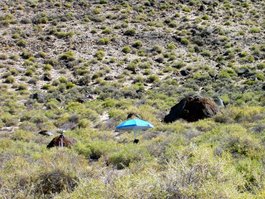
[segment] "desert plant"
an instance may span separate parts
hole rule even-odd
[[[142,48],[142,42],[139,40],[135,41],[132,45],[132,47],[139,49],[141,46]]]
[[[109,38],[100,38],[98,42],[99,45],[105,45],[109,44],[110,40]]]
[[[129,29],[125,31],[124,34],[124,35],[129,36],[134,36],[136,34],[136,30],[134,29]]]
[[[122,50],[122,52],[126,53],[126,54],[131,52],[131,50],[130,46],[124,46]]]
[[[78,184],[78,179],[77,177],[67,173],[58,169],[59,170],[55,170],[48,172],[40,174],[38,178],[36,180],[35,178],[36,188],[38,189],[35,190],[36,192],[39,196],[44,195],[50,195],[55,193],[59,193],[65,190],[65,191],[69,192],[73,191]]]
[[[94,56],[99,60],[103,60],[103,59],[105,55],[105,54],[104,50],[98,50],[95,54]]]

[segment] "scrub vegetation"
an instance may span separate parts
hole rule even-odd
[[[265,22],[264,15],[265,1],[261,0],[232,1],[222,0],[215,1],[201,0],[178,1],[172,0],[130,0],[126,1],[110,0],[26,0],[1,0],[0,5],[0,182],[0,198],[153,198],[171,199],[176,198],[265,198],[265,82]],[[169,110],[185,96],[199,92],[206,97],[220,96],[226,106],[214,117],[191,123],[181,120],[168,124],[161,122]],[[155,128],[137,134],[138,144],[133,144],[133,135],[130,131],[118,135],[114,127],[127,118],[128,113],[134,113],[151,122]],[[76,141],[72,148],[45,148],[54,136],[46,137],[37,133],[43,130],[53,131],[55,137],[58,129],[66,130],[64,135]]]

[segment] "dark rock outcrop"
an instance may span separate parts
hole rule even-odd
[[[197,121],[201,119],[212,117],[219,111],[219,109],[216,103],[212,100],[211,99],[198,96],[190,96],[181,100],[179,103],[172,107],[169,114],[165,116],[164,121],[164,122],[168,123],[173,122],[178,119],[183,119],[189,122],[192,122]]]
[[[70,147],[74,144],[74,140],[69,140],[71,139],[67,138],[62,134],[58,136],[52,139],[52,140],[47,146],[47,148],[56,147],[65,147],[72,148]]]

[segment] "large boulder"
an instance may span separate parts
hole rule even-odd
[[[75,140],[73,140],[64,136],[63,134],[60,135],[52,139],[51,141],[47,146],[47,148],[58,147],[66,147],[71,148],[72,144],[73,146],[75,142]]]
[[[169,114],[165,116],[164,121],[164,122],[168,123],[173,122],[178,119],[183,119],[189,122],[192,122],[197,121],[201,119],[212,117],[219,111],[219,107],[218,106],[212,99],[199,96],[188,96],[180,101],[179,103],[172,107]]]

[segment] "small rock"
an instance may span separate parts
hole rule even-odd
[[[143,118],[141,116],[135,113],[130,113],[127,115],[127,119],[139,118],[139,119]]]
[[[44,74],[43,76],[43,80],[46,81],[51,81],[52,80],[51,75],[47,74]]]
[[[165,60],[161,57],[159,57],[156,59],[154,60],[159,63],[163,63],[164,61]]]
[[[191,73],[187,70],[185,69],[183,70],[181,70],[180,73],[182,76],[187,76]]]
[[[112,76],[107,76],[103,79],[109,81],[110,80],[114,80],[114,77]]]
[[[54,134],[50,131],[44,130],[41,131],[37,133],[45,136],[51,136]]]
[[[249,77],[255,74],[252,72],[247,68],[240,68],[237,70],[237,74],[240,76],[245,77]]]
[[[134,139],[133,143],[136,144],[140,143],[139,142],[139,139]]]
[[[35,99],[38,101],[36,102],[43,103],[46,101],[45,95],[41,93],[34,93],[31,95],[30,96],[31,99]]]
[[[265,90],[265,84],[263,84],[262,89],[263,90]]]

